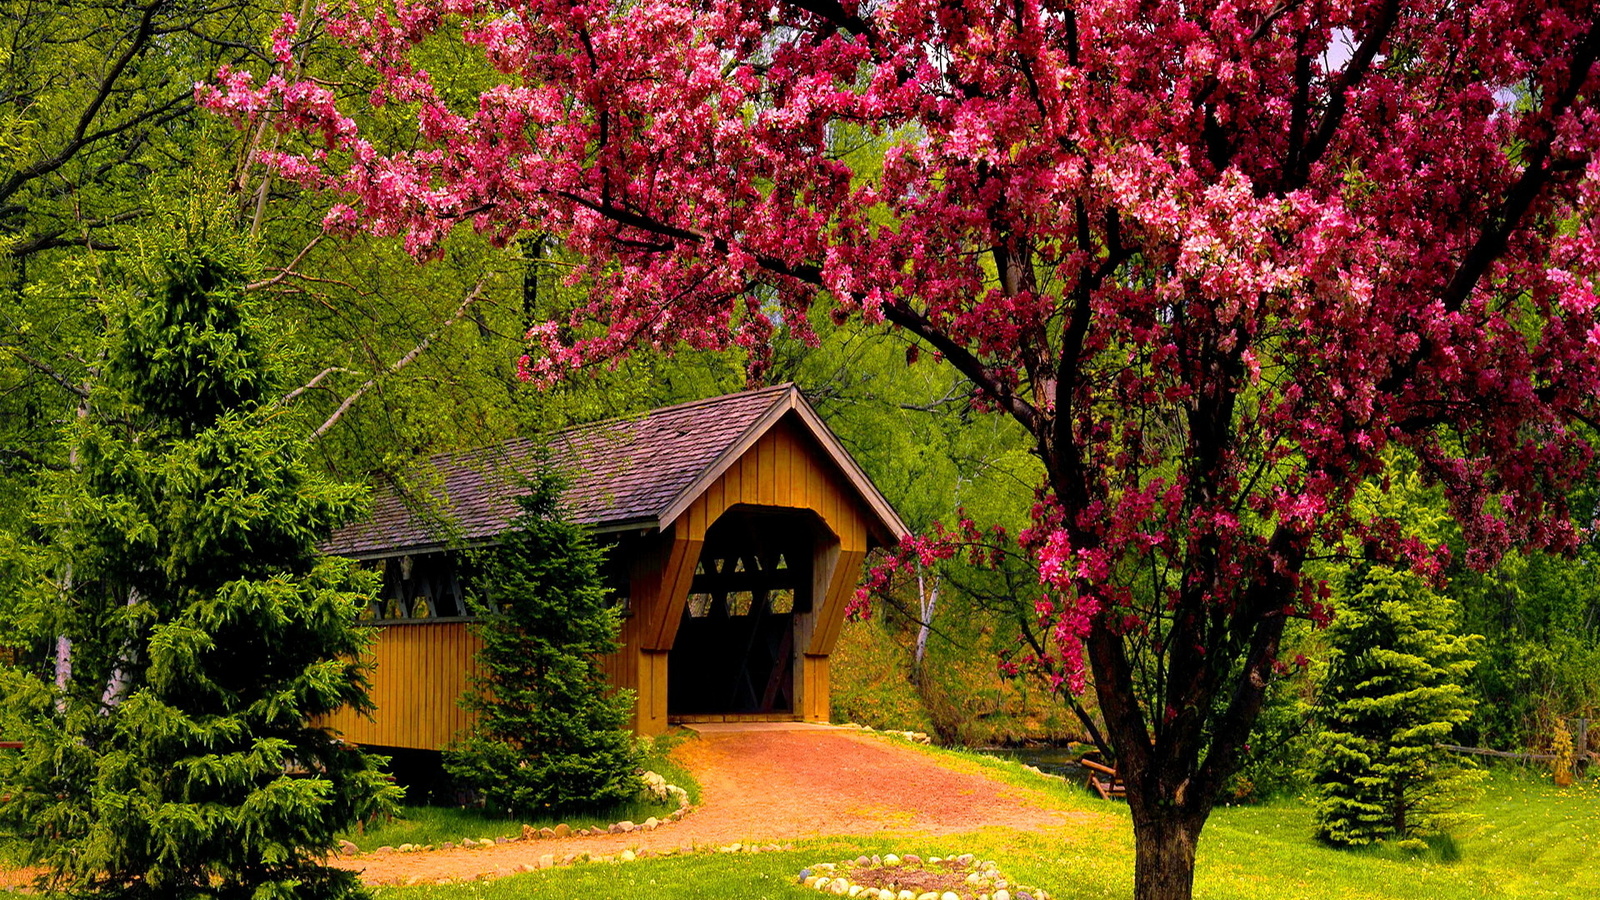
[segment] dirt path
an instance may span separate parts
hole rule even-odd
[[[762,845],[810,837],[898,832],[938,835],[966,832],[991,825],[1033,831],[1064,825],[1099,827],[1104,817],[1059,809],[1041,792],[1009,786],[959,764],[952,764],[895,740],[845,729],[815,726],[771,725],[764,727],[706,727],[699,738],[683,742],[673,754],[702,784],[702,803],[689,817],[651,832],[514,842],[481,848],[408,853],[365,854],[335,859],[332,864],[359,871],[369,884],[411,884],[499,877],[527,870],[571,854],[614,855],[626,850],[660,852],[727,846],[735,842]],[[25,882],[32,873],[0,870],[0,888]]]
[[[627,849],[657,852],[744,843],[765,844],[815,836],[910,832],[938,835],[971,831],[988,825],[1035,831],[1060,825],[1097,823],[1100,817],[1058,809],[1040,792],[1010,787],[978,773],[954,767],[904,744],[881,737],[837,728],[779,726],[763,729],[705,730],[699,739],[684,742],[673,754],[702,784],[702,804],[689,817],[653,832],[509,843],[491,847],[410,854],[365,854],[335,861],[337,865],[361,871],[370,884],[403,884],[504,876],[571,854],[615,855]]]

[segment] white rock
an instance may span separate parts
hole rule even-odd
[[[992,895],[992,900],[1011,900],[1010,892],[1002,888],[996,890]]]

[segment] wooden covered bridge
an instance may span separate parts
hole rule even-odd
[[[623,613],[622,648],[601,661],[612,684],[637,691],[634,729],[643,734],[661,733],[672,722],[747,718],[828,721],[829,658],[869,548],[893,543],[907,533],[904,524],[792,384],[658,409],[639,417],[602,422],[560,432],[544,442],[514,440],[488,449],[433,457],[422,474],[421,502],[390,490],[377,498],[371,518],[338,531],[323,549],[382,566],[385,587],[369,615],[381,628],[374,648],[373,721],[344,711],[327,723],[358,744],[438,750],[469,722],[457,701],[475,670],[476,640],[471,632],[453,547],[494,541],[517,513],[515,498],[542,445],[569,483],[564,498],[571,515],[610,546],[608,580]]]

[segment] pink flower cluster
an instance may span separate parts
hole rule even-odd
[[[1360,0],[1348,3],[942,0],[825,3],[495,0],[356,0],[320,11],[329,33],[379,75],[368,105],[415,111],[416,133],[384,146],[325,87],[293,70],[294,21],[273,37],[274,73],[225,70],[196,90],[200,103],[244,125],[266,123],[306,139],[260,160],[296,182],[335,193],[328,228],[402,236],[417,257],[436,255],[453,228],[469,226],[502,242],[530,229],[557,237],[584,262],[569,277],[589,293],[568,321],[535,327],[521,376],[542,383],[640,345],[749,349],[759,359],[780,326],[805,337],[815,310],[905,328],[970,380],[984,405],[1014,417],[1035,439],[1048,481],[1035,526],[1017,537],[1037,562],[1059,646],[1075,648],[1088,633],[1137,634],[1154,617],[1323,615],[1300,575],[1307,558],[1352,547],[1429,567],[1430,556],[1352,500],[1402,458],[1442,486],[1482,565],[1510,546],[1570,547],[1575,539],[1565,491],[1593,467],[1600,381],[1600,68],[1600,16],[1591,0]],[[480,54],[497,79],[471,106],[447,101],[420,60],[430,42],[459,39]],[[901,549],[930,559],[968,541],[965,526]]]

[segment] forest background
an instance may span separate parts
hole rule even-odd
[[[521,235],[504,248],[458,228],[433,264],[418,266],[396,240],[324,234],[329,200],[268,174],[257,162],[282,139],[270,127],[246,131],[196,108],[193,86],[228,66],[270,71],[272,36],[286,10],[282,3],[157,0],[138,5],[75,0],[8,4],[0,14],[0,510],[0,643],[19,664],[43,652],[20,584],[32,578],[33,547],[49,541],[36,503],[48,474],[70,469],[68,434],[99,372],[107,335],[168,250],[208,243],[246,248],[268,272],[248,293],[295,355],[280,362],[296,387],[281,405],[303,431],[317,463],[342,480],[405,485],[408,469],[420,457],[740,389],[750,383],[742,353],[637,351],[614,366],[591,369],[547,391],[525,387],[514,377],[528,327],[564,317],[585,291],[565,279],[576,260],[537,235]],[[832,322],[822,309],[813,323],[822,344],[810,348],[779,333],[771,362],[756,383],[796,382],[915,530],[965,514],[981,525],[1025,526],[1041,470],[1012,422],[974,408],[970,387],[906,336]],[[838,686],[837,717],[934,731],[945,742],[968,744],[1085,737],[1081,721],[1051,689],[1048,671],[1002,678],[996,661],[1029,656],[1038,578],[1026,563],[975,570],[957,558],[896,581],[881,592],[877,623],[854,628],[839,669],[861,676]],[[1592,716],[1600,702],[1600,588],[1591,574],[1600,550],[1591,536],[1574,559],[1512,554],[1483,574],[1453,563],[1448,593],[1459,606],[1456,630],[1485,636],[1468,686],[1481,703],[1456,739],[1503,749],[1547,747],[1558,716]],[[1311,694],[1308,675],[1290,673],[1276,691],[1243,791],[1261,793],[1290,780]],[[314,28],[292,48],[297,64],[354,101],[371,92],[372,74]],[[481,60],[442,44],[430,67],[446,96],[474,97],[491,79]],[[414,124],[369,108],[362,126],[401,144]],[[1440,498],[1421,488],[1407,497],[1419,523],[1437,520]],[[1293,636],[1296,651],[1316,659],[1325,637],[1309,627]],[[1573,508],[1592,512],[1596,498],[1587,494]]]

